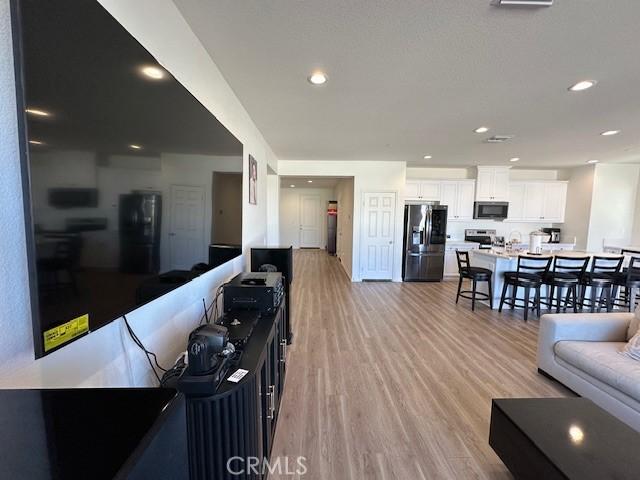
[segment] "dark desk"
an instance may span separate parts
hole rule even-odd
[[[640,434],[603,410],[589,400],[582,398],[542,398],[538,399],[494,399],[492,405],[490,437],[489,443],[516,479],[559,479],[594,480],[614,479],[619,480],[640,478]]]
[[[171,389],[144,389],[100,389],[0,390],[0,478],[16,480],[65,479],[104,479],[121,478],[188,479],[186,428],[183,397]]]

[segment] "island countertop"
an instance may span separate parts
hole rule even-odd
[[[527,251],[508,251],[503,248],[494,248],[488,249],[473,250],[471,255],[475,256],[489,258],[510,260],[514,260],[521,256],[550,257],[560,256],[567,257],[577,258],[597,256],[604,257],[619,257],[619,254],[600,252],[593,252],[570,250],[544,251],[540,254],[532,254]]]

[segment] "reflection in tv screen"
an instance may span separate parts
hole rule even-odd
[[[96,1],[66,0],[51,2],[24,0],[19,2],[21,11],[22,67],[30,184],[30,195],[35,249],[33,256],[37,272],[38,312],[34,317],[41,333],[88,313],[91,331],[171,290],[209,269],[209,248],[210,244],[241,245],[243,145]],[[45,353],[41,338],[35,341],[37,353]]]

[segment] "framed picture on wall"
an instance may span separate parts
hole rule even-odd
[[[251,155],[249,155],[249,203],[253,205],[257,205],[257,168],[258,168],[256,159]]]

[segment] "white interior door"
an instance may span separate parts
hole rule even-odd
[[[170,241],[171,269],[189,269],[196,263],[204,261],[207,257],[205,249],[204,234],[204,186],[185,186],[171,185],[171,204]]]
[[[299,239],[301,248],[320,248],[321,239],[320,228],[321,222],[320,197],[317,195],[300,195],[300,220]]]
[[[364,193],[363,230],[361,246],[361,278],[375,280],[391,280],[393,272],[394,233],[396,202],[396,193]]]

